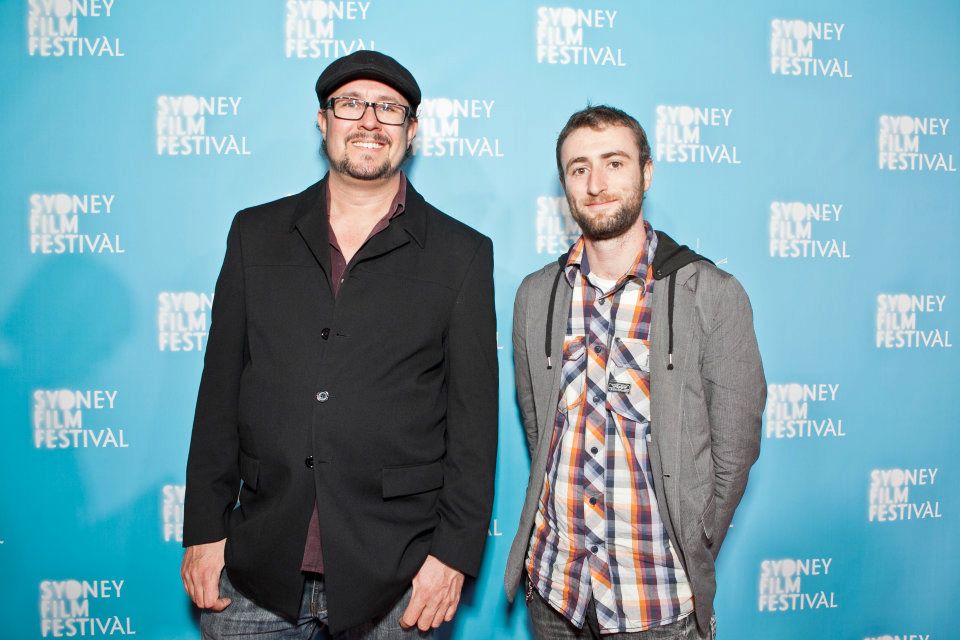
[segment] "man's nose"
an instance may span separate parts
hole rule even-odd
[[[367,105],[359,122],[359,126],[365,129],[377,129],[382,127],[376,117],[373,105]]]
[[[606,190],[606,178],[602,171],[590,171],[587,184],[588,193],[591,195],[598,195]]]

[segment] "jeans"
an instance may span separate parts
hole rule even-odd
[[[231,604],[221,612],[202,610],[200,618],[201,633],[204,640],[244,639],[249,640],[313,639],[353,640],[398,640],[427,639],[432,637],[431,632],[422,633],[415,627],[409,630],[401,629],[399,621],[410,599],[411,589],[407,590],[391,611],[380,618],[331,636],[326,628],[327,612],[326,595],[322,576],[317,575],[306,580],[298,620],[292,622],[257,605],[234,588],[223,570],[220,579],[220,595],[231,599]]]
[[[526,604],[533,627],[535,636],[539,640],[636,640],[715,640],[715,623],[712,619],[707,635],[700,635],[697,628],[695,617],[693,613],[680,620],[673,623],[639,632],[618,633],[601,635],[594,604],[592,600],[587,607],[586,619],[582,628],[578,629],[543,598],[536,589],[532,589]]]

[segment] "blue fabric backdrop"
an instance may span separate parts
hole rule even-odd
[[[559,254],[576,237],[559,190],[553,156],[555,137],[569,114],[591,102],[617,104],[648,128],[657,167],[646,210],[650,222],[718,262],[743,282],[754,303],[757,330],[770,387],[762,454],[719,561],[719,638],[957,638],[958,554],[958,403],[952,390],[960,372],[954,344],[958,318],[958,203],[960,4],[954,1],[572,2],[565,6],[501,0],[484,2],[369,1],[7,0],[0,2],[2,70],[0,202],[9,233],[0,236],[0,414],[3,418],[0,476],[0,586],[5,638],[136,635],[141,638],[197,638],[199,632],[178,576],[185,460],[212,296],[229,220],[241,208],[300,190],[323,175],[312,83],[329,60],[361,47],[387,51],[412,69],[425,92],[417,154],[407,167],[412,181],[434,204],[494,238],[502,384],[497,494],[484,567],[445,638],[528,638],[524,605],[508,609],[500,582],[529,467],[514,401],[509,338],[513,296],[521,277]]]

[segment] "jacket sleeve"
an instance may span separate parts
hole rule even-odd
[[[766,396],[766,385],[753,323],[752,309],[746,294],[739,282],[731,276],[724,279],[716,294],[714,323],[706,337],[702,373],[711,429],[711,449],[714,471],[715,529],[713,549],[716,556],[730,525],[735,511],[745,491],[750,468],[758,458],[761,438],[761,418]]]
[[[498,371],[493,279],[493,250],[491,241],[484,237],[475,252],[459,290],[452,312],[445,341],[445,364],[447,396],[445,457],[443,461],[444,483],[438,499],[439,523],[434,531],[430,553],[446,564],[472,576],[478,575],[487,536],[492,507],[496,460],[498,413]]]
[[[240,380],[247,356],[243,263],[241,245],[240,218],[239,213],[234,219],[228,236],[225,258],[215,289],[211,322],[197,402],[187,465],[183,545],[188,546],[220,540],[227,536],[226,518],[236,502],[240,481],[238,457],[238,405]]]
[[[528,285],[529,280],[526,279],[519,288],[515,299],[512,336],[514,369],[517,398],[521,413],[521,417],[527,441],[528,450],[531,460],[534,460],[538,435],[538,427],[536,419],[533,389],[526,340],[526,308],[529,290]]]

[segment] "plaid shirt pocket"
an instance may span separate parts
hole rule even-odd
[[[562,378],[561,385],[562,392],[559,401],[559,409],[563,412],[575,409],[582,404],[585,398],[586,386],[586,336],[567,336],[564,341],[563,350]]]
[[[640,423],[648,420],[650,411],[649,384],[649,340],[615,337],[611,346],[611,359],[607,369],[607,402],[612,411],[632,421]]]

